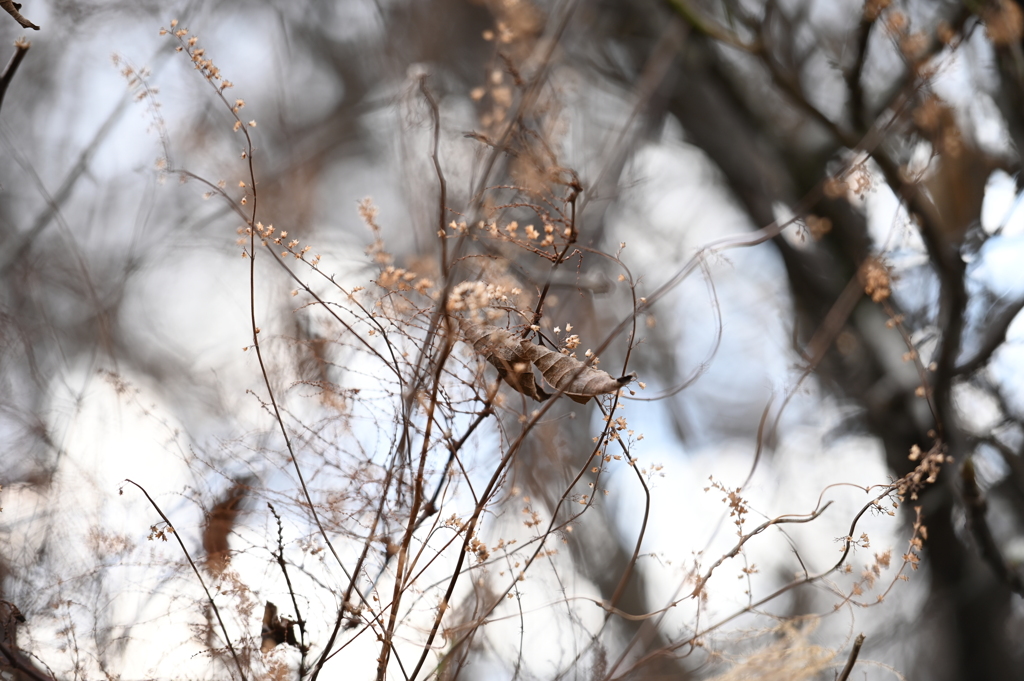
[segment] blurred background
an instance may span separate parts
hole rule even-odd
[[[585,349],[604,345],[602,369],[644,382],[623,398],[635,465],[618,459],[576,478],[605,422],[595,406],[558,401],[518,452],[480,531],[488,542],[538,531],[521,523],[524,509],[553,520],[570,489],[593,502],[551,537],[557,547],[482,627],[473,610],[484,591],[518,569],[515,555],[472,573],[420,678],[837,678],[859,633],[866,635],[852,678],[1023,679],[1024,353],[1017,316],[1024,305],[1024,214],[1019,209],[1019,145],[1024,134],[1024,13],[1015,0],[566,0],[147,2],[27,0],[21,10],[39,32],[0,14],[0,61],[24,35],[32,44],[10,76],[0,111],[0,317],[0,675],[6,678],[153,678],[230,676],[203,597],[175,542],[159,535],[160,517],[127,478],[147,489],[195,556],[232,555],[232,571],[214,589],[232,608],[231,631],[259,646],[267,599],[297,618],[274,561],[281,554],[309,584],[300,602],[313,661],[327,643],[341,595],[289,468],[294,456],[316,482],[316,503],[332,513],[344,563],[358,554],[365,527],[332,494],[387,458],[396,409],[370,352],[324,360],[323,346],[338,329],[306,309],[311,302],[283,269],[262,258],[253,288],[269,383],[252,348],[249,262],[239,241],[252,200],[246,142],[229,109],[234,106],[252,138],[259,219],[310,245],[322,271],[346,288],[369,287],[380,271],[367,249],[378,235],[398,266],[438,277],[438,180],[432,160],[434,120],[424,87],[436,103],[448,219],[505,223],[516,214],[486,191],[529,182],[501,137],[510,120],[533,133],[556,167],[579,178],[577,251],[557,272],[527,251],[500,253],[528,308],[549,282],[544,329],[573,327]],[[473,437],[459,504],[492,469],[522,408],[511,408]],[[371,625],[342,632],[324,673],[374,677],[379,650]],[[772,517],[813,514],[813,522],[768,527],[721,564],[698,598],[688,598],[703,573],[737,544],[736,511],[746,532]],[[232,85],[223,100],[177,46],[183,28]],[[281,645],[251,663],[254,676],[301,673],[295,646]],[[858,515],[889,483],[916,470],[933,479]],[[279,391],[299,448],[289,455],[266,397],[268,385]],[[431,625],[412,616],[400,646],[418,651]],[[833,567],[850,536],[857,542],[841,570],[792,589],[785,585]],[[387,539],[363,586],[393,566]],[[375,236],[356,207],[367,196],[379,210]],[[635,317],[633,344],[614,328]],[[473,621],[481,632],[464,643],[457,631]],[[411,668],[394,663],[387,675],[408,678]]]

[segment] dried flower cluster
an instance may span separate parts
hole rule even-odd
[[[610,475],[624,472],[650,502],[651,487],[664,476],[662,464],[641,461],[634,417],[629,367],[644,346],[626,330],[642,314],[651,330],[656,320],[648,308],[662,296],[637,297],[644,280],[628,270],[621,242],[617,251],[580,237],[577,213],[590,198],[559,145],[568,122],[556,88],[534,87],[544,26],[542,12],[528,0],[498,0],[490,5],[497,23],[482,36],[495,50],[482,85],[468,93],[478,108],[479,131],[467,135],[498,161],[468,199],[446,186],[445,162],[434,156],[440,198],[429,224],[429,247],[417,255],[385,239],[380,209],[367,197],[358,203],[358,213],[372,236],[355,276],[363,286],[343,287],[294,234],[264,223],[267,200],[257,201],[250,132],[256,121],[242,122],[243,99],[223,96],[230,85],[191,33],[174,22],[167,31],[222,100],[237,132],[243,132],[250,174],[243,180],[206,182],[208,196],[225,198],[243,220],[236,239],[248,258],[252,338],[245,360],[259,364],[258,406],[273,419],[276,432],[248,448],[298,482],[285,501],[312,529],[291,544],[275,508],[278,536],[267,541],[272,566],[288,589],[295,616],[282,617],[266,602],[262,654],[271,658],[287,647],[302,655],[301,671],[309,675],[311,649],[325,660],[361,635],[378,649],[379,679],[395,670],[394,658],[416,649],[414,664],[456,667],[476,632],[506,616],[507,601],[527,598],[521,583],[548,568],[558,582],[565,567],[546,543],[579,541]],[[739,541],[709,569],[685,574],[681,583],[698,585],[670,608],[692,596],[701,610],[714,596],[706,587],[717,565],[736,558],[752,604],[765,567],[748,560],[746,543],[783,522],[812,522],[823,510],[770,518],[753,530],[749,489],[711,477],[706,490],[719,492]],[[259,612],[255,591],[229,562],[234,532],[245,520],[240,501],[230,507],[207,504],[212,520],[225,520],[204,544],[208,568],[221,555],[209,611],[236,595],[239,620]],[[889,0],[869,0],[863,8],[866,22],[876,21],[907,61],[916,62],[929,50],[928,41]],[[821,183],[825,198],[855,200],[886,177],[851,143],[846,163]],[[893,552],[881,549],[858,575],[848,562],[813,576],[805,572],[793,585],[824,584],[845,570],[855,581],[847,594],[833,587],[840,608],[883,583]],[[959,133],[950,108],[931,95],[904,114],[943,153],[956,154]],[[277,319],[261,319],[256,258],[290,277],[295,309],[284,332]],[[925,456],[915,447],[916,470],[883,493],[915,500],[949,460],[938,444]],[[769,656],[780,670],[827,669],[835,652],[793,643]],[[893,273],[882,255],[865,260],[856,281],[876,304],[891,298]],[[815,241],[844,225],[826,203],[798,208],[806,231]],[[541,469],[550,463],[572,471],[575,477],[536,503],[509,481],[565,478]],[[625,322],[578,316],[574,296],[610,310],[626,299]],[[578,283],[596,261],[610,266],[610,292],[593,293]],[[872,543],[855,521],[842,542],[843,560]],[[226,659],[240,639],[212,622],[202,626],[203,641],[224,639]],[[143,71],[122,70],[139,99],[152,99]],[[914,568],[927,529],[919,522],[903,563]],[[564,443],[562,426],[580,413],[586,435]],[[642,535],[621,577],[623,589],[641,557]],[[701,648],[709,640],[697,627],[678,647]],[[438,123],[442,113],[423,79],[421,91]],[[150,539],[169,540],[170,522],[152,527]],[[311,592],[314,599],[292,586],[298,566]],[[284,361],[268,351],[286,343],[297,349]],[[338,601],[337,612],[314,613],[312,603]],[[621,377],[600,369],[601,354],[607,368],[624,357]],[[617,618],[617,595],[598,604]],[[1011,18],[987,18],[990,35]],[[327,622],[328,631],[305,632],[313,620]],[[598,678],[626,674],[604,666]],[[406,676],[422,678],[420,665]],[[750,604],[736,614],[759,612]],[[598,634],[589,651],[603,647]],[[552,324],[571,317],[580,324]]]
[[[193,63],[195,69],[199,71],[210,82],[216,84],[219,89],[223,90],[233,87],[233,83],[223,78],[219,69],[206,54],[205,48],[197,47],[198,36],[194,35],[189,36],[188,28],[177,28],[179,23],[177,19],[170,21],[170,29],[160,28],[160,35],[173,34],[181,44],[175,50],[187,53]],[[236,113],[242,106],[237,104],[232,110]],[[250,126],[255,127],[255,121],[251,121]]]
[[[916,444],[912,447],[908,459],[917,463],[914,470],[896,483],[896,490],[901,500],[917,500],[920,493],[928,486],[936,482],[944,464],[953,462],[954,458],[943,452],[940,444],[936,443],[926,454]]]
[[[877,258],[872,257],[864,261],[859,272],[858,276],[866,294],[871,297],[873,302],[879,303],[891,297],[891,275],[889,269],[884,262]]]

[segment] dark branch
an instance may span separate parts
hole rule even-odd
[[[31,44],[22,39],[15,42],[15,46],[16,50],[10,61],[0,76],[0,107],[2,107],[3,100],[7,89]]]
[[[1024,582],[1019,574],[1007,565],[1000,551],[986,519],[987,503],[982,492],[977,483],[972,459],[968,458],[962,467],[961,476],[963,483],[963,500],[969,527],[982,557],[1000,579],[1010,587],[1015,593],[1024,596]]]
[[[978,350],[973,357],[955,368],[955,375],[968,375],[979,369],[987,363],[995,351],[1005,342],[1008,329],[1018,314],[1024,307],[1024,298],[1016,301],[1002,311],[986,324],[986,332]]]
[[[852,122],[857,132],[862,134],[866,132],[869,126],[867,112],[865,111],[864,92],[861,81],[866,60],[868,44],[874,22],[864,17],[861,22],[857,34],[856,59],[854,65],[845,75],[849,96],[849,109]]]
[[[862,632],[856,638],[846,664],[837,678],[837,681],[847,681],[847,680],[852,672],[862,646],[865,640],[865,636]]]
[[[9,666],[25,675],[26,678],[36,681],[53,681],[54,677],[45,674],[39,670],[29,661],[17,651],[10,648],[0,640],[0,655],[7,659]]]

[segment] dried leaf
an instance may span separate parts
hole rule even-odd
[[[238,516],[242,512],[252,485],[256,482],[252,478],[244,478],[222,495],[207,514],[202,536],[203,547],[206,554],[206,563],[208,568],[217,573],[222,572],[230,563],[229,535],[234,530]]]
[[[294,629],[295,622],[286,618],[278,616],[278,607],[268,600],[265,605],[261,630],[261,652],[265,654],[271,651],[279,644],[286,643],[298,647],[298,642],[295,636]]]
[[[565,394],[578,403],[586,403],[591,397],[615,392],[636,378],[635,373],[618,378],[613,377],[605,371],[588,366],[577,360],[544,347],[527,341],[521,341],[522,350],[541,371],[543,376],[548,383]]]
[[[533,372],[534,365],[540,370],[545,380],[557,390],[561,390],[572,399],[581,404],[586,403],[591,397],[615,392],[635,379],[635,373],[617,379],[606,372],[587,365],[573,358],[514,336],[504,329],[492,326],[474,324],[464,320],[459,321],[466,340],[498,370],[500,376],[514,389],[539,401],[546,400],[550,395],[537,385]]]
[[[460,325],[466,340],[497,369],[499,376],[515,390],[538,401],[544,401],[550,397],[536,382],[529,356],[522,351],[519,339],[514,337],[507,331],[498,327],[474,324],[460,319]]]

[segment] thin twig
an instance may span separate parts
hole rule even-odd
[[[4,248],[0,256],[0,276],[4,275],[10,267],[17,263],[50,224],[69,198],[78,182],[85,175],[93,156],[114,128],[122,115],[134,100],[130,92],[124,95],[121,100],[97,130],[89,144],[82,150],[73,166],[68,172],[60,186],[48,199],[46,206],[30,227],[8,238],[4,243]]]
[[[855,665],[860,651],[866,637],[862,632],[856,638],[846,664],[835,681],[847,681]]]
[[[422,76],[419,80],[419,87],[430,108],[433,122],[432,148],[431,157],[438,180],[439,188],[438,211],[438,234],[442,236],[445,232],[445,225],[447,197],[447,183],[439,160],[440,116],[438,104],[426,85],[426,76]],[[447,255],[447,240],[443,237],[439,239],[441,248],[441,272],[446,275],[450,266]]]
[[[218,621],[227,646],[235,662],[242,679],[246,679],[246,675],[239,657],[234,648],[219,610],[206,584],[178,532],[174,531],[174,526],[145,488],[129,478],[124,481],[133,485],[141,491],[166,524],[178,543],[187,561],[203,589]]]
[[[854,544],[852,537],[861,518],[881,500],[892,492],[892,486],[887,486],[885,491],[863,506],[852,520],[848,534],[844,539],[845,545],[843,553],[832,566],[819,573],[805,576],[790,582],[762,598],[698,631],[692,636],[671,645],[664,649],[653,651],[642,656],[618,677],[613,677],[614,673],[624,660],[629,648],[622,652],[615,666],[603,677],[605,681],[609,681],[614,678],[622,678],[657,657],[671,651],[690,645],[747,613],[754,612],[763,605],[798,587],[818,582],[841,568]],[[668,605],[655,613],[650,613],[637,619],[648,620],[645,626],[657,628],[667,614],[680,602],[674,596]],[[779,525],[780,521],[792,523],[807,522],[825,510],[819,499],[819,506],[813,513],[806,516],[793,516],[777,518],[765,524]],[[751,536],[766,529],[764,525],[752,531]],[[636,642],[642,632],[637,632],[632,641]]]
[[[2,105],[6,91],[16,72],[31,45],[32,44],[22,38],[15,42],[15,52],[2,74],[0,74],[0,108]]]
[[[756,41],[749,43],[745,42],[739,37],[705,16],[687,0],[669,0],[670,6],[693,28],[700,33],[720,42],[745,52],[752,53],[758,52],[760,48],[760,43]]]
[[[298,605],[296,593],[287,570],[287,565],[284,558],[283,527],[281,519],[273,505],[268,502],[268,506],[277,523],[278,529],[278,548],[276,561],[281,569],[287,585],[289,594],[292,601],[297,623],[300,631],[300,643],[299,648],[301,655],[299,667],[299,677],[303,678],[307,672],[306,659],[308,651],[306,640],[305,620],[302,616]]]
[[[490,496],[511,460],[527,436],[556,401],[554,396],[531,416],[514,442],[510,445],[480,498],[473,515],[463,529],[465,536],[457,564],[432,630],[412,678],[413,680],[424,662],[443,615],[462,569],[462,565],[478,520]],[[577,475],[566,487],[566,491],[559,499],[551,513],[551,520],[544,532],[540,534],[538,544],[532,555],[524,563],[520,573],[526,573],[544,549],[545,540],[556,528],[558,514],[568,498],[571,491],[591,466],[591,462],[600,452],[603,442],[610,431],[612,422],[609,418],[597,440],[597,444]],[[484,619],[502,602],[515,586],[518,577],[513,577],[513,581],[503,591],[499,591],[493,601],[476,618]],[[465,645],[479,627],[472,627],[470,631],[450,644],[445,655],[450,655]],[[587,509],[593,504],[592,496],[586,507]]]

